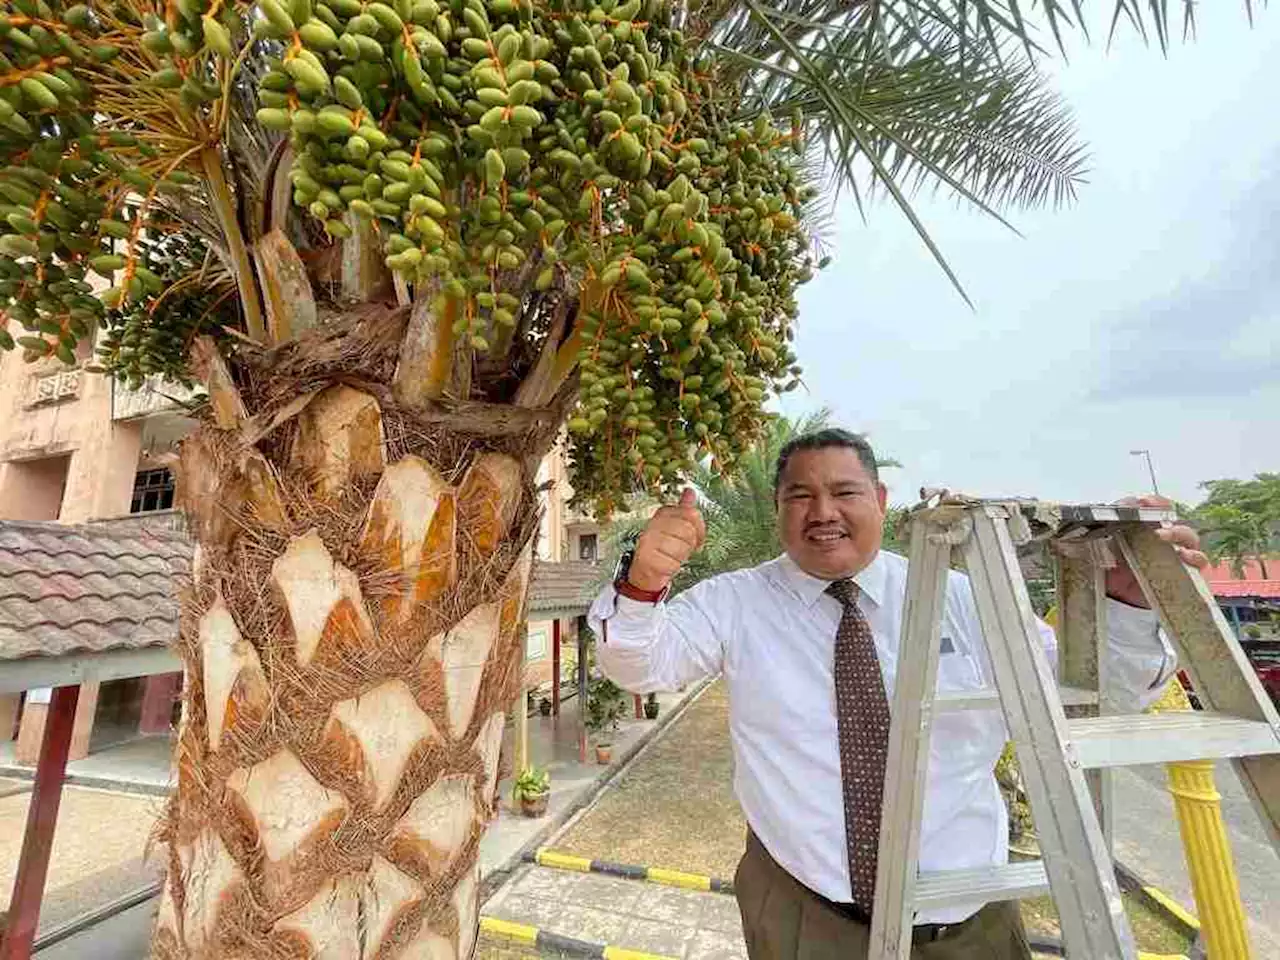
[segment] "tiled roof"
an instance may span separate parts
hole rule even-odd
[[[1257,557],[1245,558],[1240,565],[1243,576],[1238,576],[1236,572],[1236,565],[1234,561],[1226,560],[1202,570],[1203,577],[1210,582],[1270,579],[1263,577],[1262,565]],[[1280,556],[1274,555],[1266,555],[1265,561],[1268,574],[1273,574],[1280,569]]]
[[[600,564],[579,561],[567,562],[548,562],[539,560],[534,563],[529,593],[528,606],[530,614],[557,611],[576,611],[584,613],[608,576]]]
[[[1241,598],[1280,599],[1280,580],[1238,580],[1209,582],[1208,586],[1214,595],[1219,598]]]
[[[158,530],[114,531],[100,526],[0,521],[0,660],[137,648],[167,643],[174,635],[178,615],[172,577],[188,568],[190,545],[180,533]]]
[[[1205,569],[1201,572],[1214,595],[1225,598],[1253,598],[1280,599],[1280,579],[1275,579],[1275,575],[1280,571],[1280,556],[1265,556],[1267,578],[1263,576],[1262,565],[1257,558],[1246,558],[1240,566],[1243,577],[1237,575],[1235,562],[1225,561]]]
[[[178,613],[173,577],[187,570],[192,546],[173,514],[139,517],[77,526],[52,523],[0,521],[0,661],[37,656],[56,656],[163,645],[175,639]],[[530,613],[585,611],[603,573],[595,564],[537,562],[534,567],[529,598]]]

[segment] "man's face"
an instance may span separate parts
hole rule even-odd
[[[788,556],[805,572],[822,579],[835,579],[854,575],[870,563],[880,548],[886,501],[886,488],[871,479],[853,450],[843,447],[829,447],[816,450],[801,450],[791,456],[780,479],[777,496],[779,538]]]

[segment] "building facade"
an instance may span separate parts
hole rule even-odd
[[[0,353],[0,520],[78,524],[108,522],[117,527],[134,520],[152,525],[182,525],[173,512],[175,487],[172,467],[178,442],[193,426],[183,406],[193,395],[179,386],[155,380],[134,391],[84,368],[91,348],[82,347],[77,367],[68,367],[54,358],[26,364],[17,350]],[[82,685],[70,759],[125,737],[169,731],[182,685],[180,673]],[[549,484],[536,554],[543,563],[597,560],[601,530],[592,520],[568,508],[570,495],[562,446],[557,445],[540,466],[539,483]],[[42,737],[49,690],[0,694],[0,744],[17,741],[10,751],[19,763],[34,763]],[[550,683],[552,620],[531,619],[528,625],[528,681],[532,687]],[[572,669],[572,661],[562,664],[562,675]],[[15,604],[30,598],[15,595]]]

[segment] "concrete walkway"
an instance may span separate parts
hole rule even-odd
[[[66,778],[68,784],[160,796],[167,795],[174,781],[171,764],[172,742],[168,734],[160,735],[139,735],[96,750],[84,758],[68,763]],[[14,758],[14,742],[0,743],[0,776],[26,778],[33,777],[34,767],[18,764]]]
[[[39,951],[35,955],[41,960],[82,960],[87,957],[96,960],[142,960],[148,956],[149,943],[158,907],[158,900],[153,898],[107,918],[90,928]]]
[[[587,941],[684,960],[747,960],[737,902],[731,895],[678,889],[648,882],[588,873],[578,873],[527,865],[484,906],[483,914]]]
[[[1171,796],[1166,789],[1166,774],[1162,765],[1119,769],[1114,776],[1116,856],[1145,880],[1158,887],[1195,914],[1196,910]],[[1254,953],[1259,960],[1280,958],[1280,862],[1229,763],[1217,763],[1216,781],[1233,852]]]

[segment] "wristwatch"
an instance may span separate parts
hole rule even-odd
[[[621,556],[615,574],[613,584],[619,595],[636,601],[655,604],[663,601],[669,592],[670,585],[665,585],[660,589],[655,591],[645,590],[631,583],[628,579],[631,564],[634,558],[634,550],[627,550]]]

